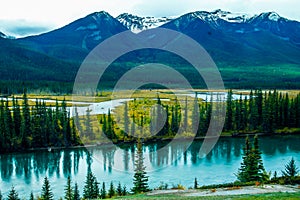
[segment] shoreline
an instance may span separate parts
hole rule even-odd
[[[261,137],[276,137],[295,136],[300,135],[300,132],[295,132],[297,133],[278,133],[274,134],[270,133],[242,133],[229,135],[211,136],[188,137],[170,138],[155,138],[143,141],[146,144],[158,142],[169,142],[173,140],[178,141],[184,141],[188,140],[199,141],[207,139],[222,138],[242,138],[248,136],[252,136],[257,135]],[[136,140],[132,140],[130,141],[119,141],[114,143],[110,141],[111,142],[104,142],[93,144],[79,145],[75,146],[63,147],[55,147],[53,146],[36,148],[22,149],[14,151],[8,152],[4,152],[0,153],[0,157],[2,155],[16,154],[23,153],[30,153],[40,151],[47,151],[50,153],[57,150],[65,150],[82,149],[86,149],[98,147],[111,146],[117,145],[118,147],[119,145],[134,144]]]
[[[290,185],[268,184],[264,184],[266,185],[256,186],[252,186],[230,187],[223,188],[209,189],[190,189],[180,190],[176,189],[160,190],[154,190],[146,194],[146,196],[153,197],[164,195],[175,195],[179,197],[203,197],[201,198],[217,196],[222,197],[232,196],[245,195],[256,195],[260,194],[279,193],[296,193],[300,191],[299,185]]]

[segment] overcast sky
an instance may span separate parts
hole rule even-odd
[[[284,17],[300,21],[300,0],[7,0],[0,3],[0,31],[6,34],[19,37],[31,34],[36,34],[63,26],[77,19],[85,16],[91,13],[104,10],[108,12],[115,17],[122,13],[126,12],[143,16],[154,16],[158,17],[167,16],[178,16],[190,12],[199,10],[212,11],[218,9],[234,12],[254,14],[269,11],[274,11]]]

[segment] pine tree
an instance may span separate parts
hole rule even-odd
[[[12,187],[7,198],[7,200],[20,200],[20,199],[17,192],[14,187],[13,185]]]
[[[135,193],[138,193],[145,192],[149,191],[148,184],[148,177],[145,170],[146,167],[144,165],[144,160],[142,148],[142,144],[140,140],[141,139],[138,139],[137,146],[137,152],[135,162],[135,167],[134,171],[135,171],[133,182],[134,187],[133,185],[132,191]]]
[[[113,197],[115,194],[115,189],[112,181],[111,180],[109,191],[108,192],[109,198]]]
[[[225,130],[229,131],[232,130],[233,126],[232,128],[233,120],[233,116],[232,99],[232,90],[229,90],[227,94],[226,107],[226,113],[225,124],[224,126]]]
[[[196,177],[194,180],[194,189],[197,189],[198,188],[198,184],[197,179]]]
[[[43,200],[52,200],[53,198],[53,192],[52,194],[50,183],[47,177],[46,178],[45,176],[44,181],[42,188],[42,192],[41,197]]]
[[[125,102],[124,113],[124,136],[123,141],[125,138],[129,133],[129,123],[128,110],[128,106],[127,102]]]
[[[122,195],[125,196],[127,195],[127,189],[125,185],[123,186]]]
[[[296,166],[294,158],[292,156],[292,158],[289,162],[289,163],[285,165],[285,169],[286,170],[282,171],[283,176],[287,178],[291,179],[297,176],[297,175],[299,171],[298,167]]]
[[[29,147],[28,136],[32,135],[31,134],[31,126],[30,111],[26,90],[24,91],[23,100],[23,106],[22,110],[23,114],[21,135],[21,139],[22,147]]]
[[[186,96],[185,101],[184,114],[183,129],[185,131],[187,131],[188,125],[188,101]]]
[[[101,199],[105,199],[106,197],[106,193],[105,182],[103,182],[100,194]]]
[[[98,187],[99,183],[97,181],[96,177],[94,176],[93,186],[93,190],[92,197],[94,198],[98,198],[99,194],[99,185]]]
[[[75,183],[74,190],[73,200],[80,200],[80,198],[81,200],[80,195],[77,183]]]
[[[254,138],[254,143],[252,148],[252,146],[248,136],[247,135],[246,140],[243,156],[243,162],[242,162],[237,175],[236,175],[238,179],[242,182],[246,182],[253,181],[263,182],[267,180],[269,178],[264,168],[263,163],[261,156],[261,152],[259,149],[258,142],[258,138],[256,135]]]
[[[195,135],[197,135],[197,133],[199,126],[199,107],[197,93],[196,91],[193,107],[192,118],[192,133]]]
[[[65,187],[65,198],[63,199],[68,200],[73,200],[73,190],[71,184],[71,180],[70,176],[68,176],[67,183],[67,185]]]
[[[117,187],[117,191],[116,191],[118,195],[118,196],[122,196],[122,187],[120,181]]]
[[[249,179],[248,169],[249,161],[249,157],[251,149],[251,146],[250,141],[248,135],[245,140],[245,145],[243,149],[243,158],[242,156],[243,162],[242,161],[241,166],[238,171],[238,174],[236,175],[239,181],[240,180],[242,182],[247,182]]]
[[[30,198],[28,199],[33,200],[34,200],[34,196],[32,191],[30,194]]]
[[[95,178],[92,172],[88,172],[86,178],[85,184],[83,192],[83,196],[85,199],[94,198],[95,194],[94,188],[95,184]]]

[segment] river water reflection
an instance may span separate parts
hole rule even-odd
[[[72,177],[73,182],[78,182],[81,194],[83,189],[86,173],[89,169],[95,174],[99,182],[106,182],[106,184],[113,180],[116,186],[120,180],[121,184],[126,184],[127,188],[131,188],[132,184],[134,153],[134,145],[127,144],[120,147],[112,146],[92,147],[87,150],[83,148],[66,150],[40,151],[28,153],[23,153],[0,155],[0,188],[5,197],[13,184],[21,197],[28,198],[31,191],[35,194],[40,194],[41,189],[44,177],[48,175],[56,199],[63,196],[63,191],[68,175]],[[145,161],[149,177],[149,183],[152,188],[159,186],[161,181],[171,186],[180,183],[187,187],[193,186],[193,181],[196,176],[200,185],[215,184],[234,181],[236,178],[234,175],[240,166],[242,149],[244,142],[244,138],[220,138],[213,151],[204,158],[199,158],[198,153],[202,143],[201,141],[196,141],[185,151],[187,143],[183,141],[174,142],[169,148],[162,151],[156,151],[165,145],[164,143],[152,143],[144,146]],[[266,170],[274,172],[276,170],[279,174],[291,157],[295,158],[296,164],[300,165],[300,136],[280,136],[276,137],[260,137],[260,146],[263,153],[263,158]],[[171,163],[174,157],[178,158],[176,161]]]

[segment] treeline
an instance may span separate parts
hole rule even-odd
[[[26,92],[21,100],[13,97],[11,100],[5,99],[7,100],[2,99],[0,103],[0,152],[18,151],[23,149],[47,147],[51,146],[56,147],[66,147],[81,144],[80,139],[73,120],[70,116],[65,101],[60,104],[57,101],[55,107],[46,107],[46,102],[37,99],[34,106],[30,106],[28,100]]]
[[[261,90],[251,91],[248,99],[246,96],[243,100],[241,96],[239,100],[232,100],[232,91],[230,90],[228,94],[227,105],[226,119],[224,129],[225,131],[238,132],[255,132],[274,133],[277,129],[292,128],[300,128],[300,93],[294,97],[289,97],[288,93],[283,93],[275,91],[263,92]]]
[[[275,90],[273,91],[264,92],[261,90],[251,91],[249,95],[240,95],[239,99],[234,99],[232,89],[228,92],[226,102],[221,102],[217,96],[217,100],[207,99],[204,101],[199,101],[197,97],[193,100],[193,103],[189,103],[187,99],[180,105],[176,99],[175,102],[168,102],[163,104],[158,96],[156,105],[152,111],[146,112],[137,107],[143,103],[136,100],[125,104],[122,118],[120,123],[122,127],[118,127],[116,122],[111,114],[103,115],[100,119],[100,124],[102,124],[102,131],[106,134],[108,138],[115,142],[133,140],[138,137],[146,138],[150,140],[154,138],[171,138],[178,134],[184,136],[200,136],[205,136],[211,120],[219,120],[215,118],[212,119],[213,109],[218,109],[217,105],[226,104],[226,114],[223,132],[228,132],[233,134],[246,133],[255,133],[259,132],[266,133],[272,133],[279,132],[286,133],[291,131],[296,132],[300,132],[300,94],[291,97],[286,93],[282,93]]]
[[[207,132],[211,120],[218,120],[216,117],[212,119],[212,114],[214,110],[221,106],[226,104],[226,114],[223,132],[234,134],[245,133],[258,133],[299,132],[300,124],[300,94],[291,97],[286,93],[277,92],[276,90],[272,91],[264,92],[260,90],[253,91],[247,96],[240,95],[239,99],[235,100],[231,89],[228,93],[226,102],[219,101],[211,98],[204,101],[199,101],[197,97],[192,100],[186,98],[181,104],[178,100],[162,102],[160,98],[158,97],[153,108],[154,100],[148,100],[144,102],[140,100],[136,100],[125,103],[121,115],[115,116],[110,113],[97,116],[91,116],[89,108],[84,116],[79,117],[75,108],[75,116],[71,117],[64,100],[60,105],[57,101],[55,107],[47,107],[45,102],[36,99],[35,105],[29,105],[27,95],[20,99],[1,100],[0,105],[0,152],[6,152],[32,148],[47,147],[51,146],[56,147],[68,147],[82,144],[82,142],[92,144],[104,142],[108,142],[107,138],[115,143],[122,142],[136,141],[137,138],[147,138],[147,140],[167,138],[171,139],[177,135],[184,137],[205,136]]]
[[[26,89],[28,93],[32,93],[39,94],[43,93],[46,94],[60,94],[58,95],[67,94],[72,94],[73,87],[74,83],[72,82],[67,82],[47,81],[45,80],[41,81],[37,80],[33,81],[8,80],[0,80],[0,94],[5,95],[19,94],[23,94],[25,89]]]

